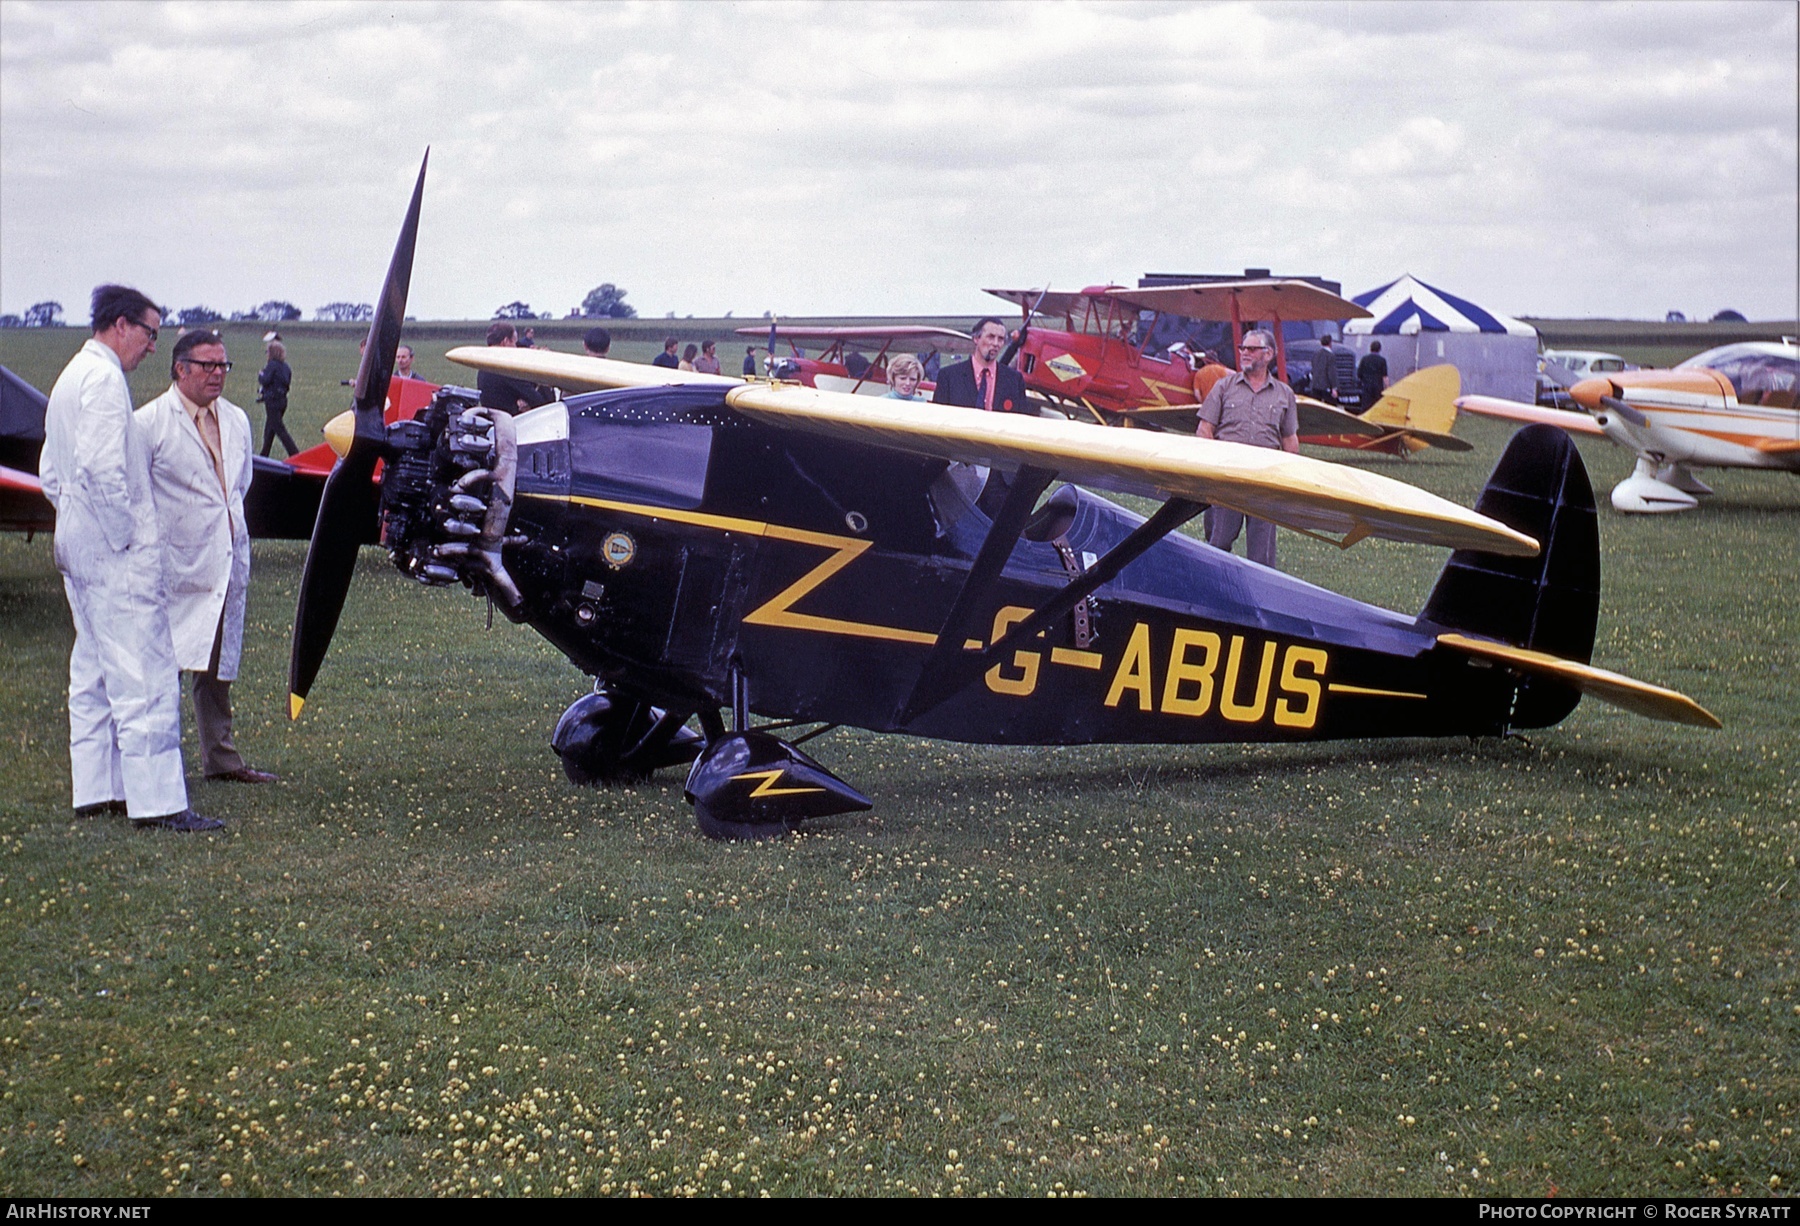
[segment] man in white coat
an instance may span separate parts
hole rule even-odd
[[[252,783],[274,783],[277,776],[247,766],[234,745],[229,686],[239,670],[250,563],[250,547],[243,502],[254,472],[248,415],[221,395],[230,363],[221,334],[202,328],[185,333],[175,344],[171,365],[172,385],[164,394],[137,410],[136,419],[150,457],[151,483],[160,533],[169,622],[177,666],[193,675],[192,692],[204,774],[208,779]]]
[[[162,318],[150,299],[134,289],[110,285],[97,288],[92,299],[93,334],[59,377],[48,400],[40,473],[44,492],[57,510],[54,550],[75,625],[69,687],[70,747],[75,812],[84,817],[124,811],[137,826],[196,833],[223,826],[189,809],[181,758],[179,684],[163,595],[161,556],[146,447],[134,420],[126,375],[153,351]]]

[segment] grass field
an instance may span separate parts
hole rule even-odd
[[[153,836],[69,816],[63,690],[71,630],[46,540],[0,540],[0,772],[0,1192],[13,1195],[758,1193],[1604,1195],[1790,1192],[1798,1171],[1800,803],[1800,482],[1778,474],[1718,473],[1719,496],[1692,515],[1601,521],[1605,593],[1595,662],[1689,692],[1725,720],[1722,734],[1659,725],[1586,702],[1561,727],[1506,741],[1401,741],[1282,747],[987,749],[842,731],[807,746],[877,804],[771,845],[713,845],[698,835],[676,773],[628,790],[572,790],[546,744],[556,716],[587,684],[543,641],[457,593],[418,590],[367,550],[332,654],[299,725],[282,718],[287,638],[303,547],[258,543],[239,703],[239,746],[285,781],[272,789],[196,784],[196,805],[231,822],[221,837]],[[1394,609],[1421,605],[1442,552],[1368,541],[1345,553],[1284,533],[1285,568]],[[305,444],[341,402],[355,340],[296,335],[294,430]],[[1359,463],[1471,502],[1506,435],[1495,423],[1463,421],[1474,455]],[[62,359],[12,336],[0,337],[0,360],[43,385]],[[250,408],[257,345],[235,337],[230,396]],[[1582,445],[1601,496],[1631,465],[1606,445]],[[427,348],[424,374],[452,371]]]

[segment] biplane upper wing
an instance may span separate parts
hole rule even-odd
[[[1147,431],[1126,431],[1081,422],[972,411],[956,407],[874,399],[790,385],[755,383],[679,372],[681,380],[643,377],[651,368],[605,360],[497,347],[461,347],[446,355],[461,364],[539,379],[561,370],[592,386],[640,386],[705,379],[730,385],[725,402],[746,416],[791,429],[958,462],[1039,468],[1075,481],[1116,482],[1153,490],[1167,498],[1226,507],[1304,532],[1340,535],[1346,547],[1367,536],[1519,556],[1535,555],[1538,542],[1494,520],[1399,481],[1286,452]],[[582,364],[588,371],[584,379],[572,375]]]
[[[1459,397],[1455,402],[1457,409],[1480,416],[1526,424],[1547,424],[1559,427],[1573,434],[1601,437],[1605,432],[1594,419],[1583,413],[1526,404],[1501,398],[1477,395]]]
[[[1018,289],[986,288],[984,292],[1009,302],[1023,309],[1032,309],[1036,314],[1048,317],[1077,315],[1082,312],[1087,302],[1099,297],[1075,291],[1058,291],[1038,289]]]
[[[904,351],[915,353],[934,352],[965,354],[972,351],[972,337],[955,329],[926,325],[794,326],[778,323],[772,327],[741,327],[734,330],[738,336],[767,339],[772,334],[779,341],[836,343],[881,348],[901,341]]]
[[[1111,296],[1128,305],[1192,319],[1227,321],[1236,317],[1246,322],[1277,318],[1290,321],[1372,318],[1370,311],[1347,299],[1304,281],[1266,279],[1133,288],[1116,288],[1110,291]]]

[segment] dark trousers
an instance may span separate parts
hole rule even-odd
[[[283,423],[286,405],[279,406],[265,405],[265,426],[260,454],[265,457],[270,456],[274,439],[279,438],[289,456],[295,455],[301,450]]]
[[[222,641],[222,617],[220,627],[215,633],[215,641],[208,670],[192,673],[192,694],[204,776],[230,773],[243,768],[245,764],[234,745],[232,729],[233,716],[230,698],[230,683],[217,677]]]

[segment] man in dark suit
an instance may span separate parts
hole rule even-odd
[[[1023,377],[1017,370],[999,365],[998,358],[1007,341],[1007,329],[998,319],[989,317],[978,321],[973,332],[974,351],[970,360],[955,363],[939,371],[932,402],[997,412],[1035,414],[1035,410],[1027,404]]]
[[[1007,339],[1007,329],[997,318],[988,317],[978,321],[973,330],[973,353],[971,359],[945,366],[938,373],[931,403],[957,406],[996,412],[1036,414],[1026,403],[1024,377],[1017,371],[999,364],[999,357]],[[990,517],[998,516],[1011,483],[1007,472],[992,468],[976,504]]]
[[[554,399],[550,390],[525,380],[496,372],[483,370],[478,374],[477,387],[481,394],[480,404],[512,414],[521,413]],[[489,327],[486,344],[491,347],[517,347],[517,335],[513,324],[498,320]]]

